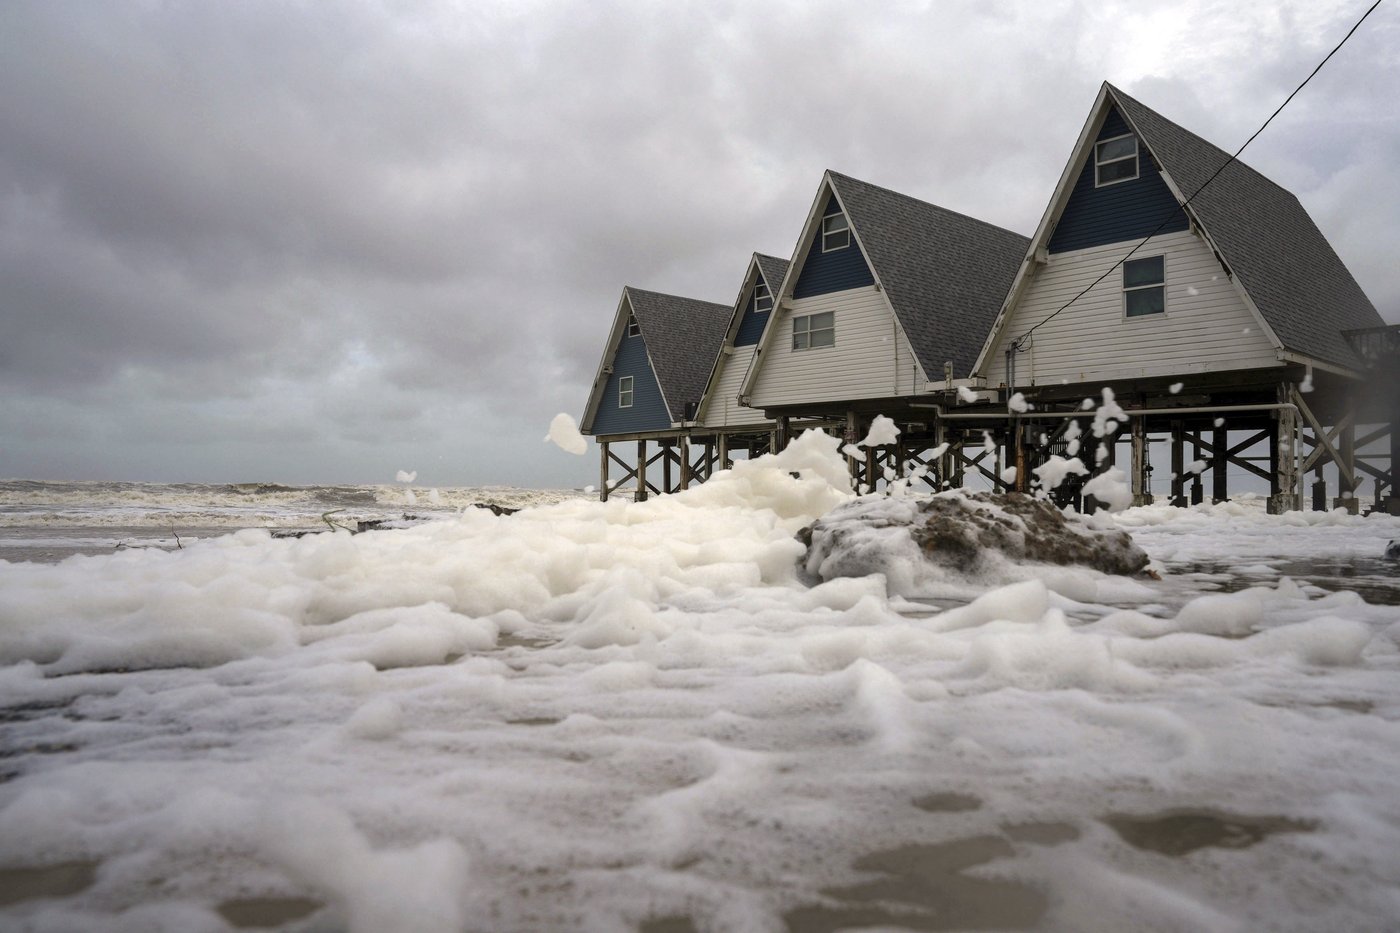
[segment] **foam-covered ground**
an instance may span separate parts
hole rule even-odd
[[[1250,503],[1195,510],[1134,509],[1115,518],[1152,556],[1164,580],[1114,580],[1083,571],[1006,566],[975,582],[906,576],[898,596],[877,576],[803,585],[793,532],[849,497],[835,440],[811,433],[777,457],[743,464],[688,492],[643,503],[567,501],[499,518],[481,510],[403,530],[281,539],[250,530],[174,551],[134,550],[46,565],[0,563],[0,927],[39,930],[461,930],[1208,929],[1385,930],[1400,913],[1400,607],[1295,582],[1281,568],[1308,559],[1371,561],[1400,533],[1400,520],[1337,515],[1268,517]]]

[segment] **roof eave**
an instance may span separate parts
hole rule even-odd
[[[580,423],[580,433],[591,436],[593,423],[601,403],[602,392],[606,386],[609,367],[613,365],[621,337],[621,327],[624,321],[623,310],[627,308],[630,317],[630,300],[625,286],[615,312],[613,324],[596,372],[591,390]]]

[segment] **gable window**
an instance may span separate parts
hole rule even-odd
[[[766,312],[771,310],[773,306],[773,300],[770,292],[766,284],[761,280],[756,283],[754,293],[754,308],[755,312],[760,313]]]
[[[800,350],[834,346],[835,341],[834,320],[834,312],[824,312],[793,318],[793,350]]]
[[[626,334],[628,338],[640,336],[640,327],[635,317],[629,317]]]
[[[1123,268],[1124,311],[1126,317],[1135,317],[1165,313],[1165,256],[1157,256],[1141,259],[1125,261]]]
[[[850,232],[848,223],[843,214],[838,213],[823,218],[822,229],[822,252],[828,252],[847,248],[850,244]]]
[[[1095,147],[1095,186],[1099,187],[1137,178],[1139,173],[1137,138],[1129,134],[1098,142]]]
[[[623,376],[619,378],[618,389],[618,404],[619,408],[629,408],[633,406],[634,394],[634,376]]]

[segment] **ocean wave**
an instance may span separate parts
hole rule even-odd
[[[0,528],[33,527],[38,528],[127,526],[160,528],[203,527],[238,528],[315,526],[324,514],[335,513],[338,518],[358,520],[397,517],[407,511],[422,514],[448,514],[481,502],[519,509],[588,496],[580,490],[545,490],[498,486],[425,488],[393,484],[355,485],[343,484],[298,486],[267,482],[216,484],[183,483],[167,484],[102,481],[65,482],[26,480],[0,480]]]

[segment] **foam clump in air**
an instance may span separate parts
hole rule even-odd
[[[396,482],[403,483],[411,483],[417,480],[417,471],[411,471],[399,470],[396,474]]]
[[[1084,484],[1082,490],[1085,495],[1091,495],[1113,513],[1132,507],[1133,497],[1126,476],[1122,470],[1117,468],[1111,468],[1093,477]]]
[[[1088,475],[1089,471],[1078,457],[1065,458],[1058,455],[1051,455],[1043,464],[1032,469],[1040,487],[1047,491],[1057,489],[1069,476],[1081,476]]]
[[[883,415],[876,415],[872,421],[869,429],[864,439],[859,442],[859,446],[864,447],[891,446],[897,443],[901,432],[893,420]]]
[[[587,439],[580,433],[577,425],[572,416],[566,413],[560,413],[555,415],[551,422],[544,442],[553,444],[566,452],[577,455],[587,454]]]

